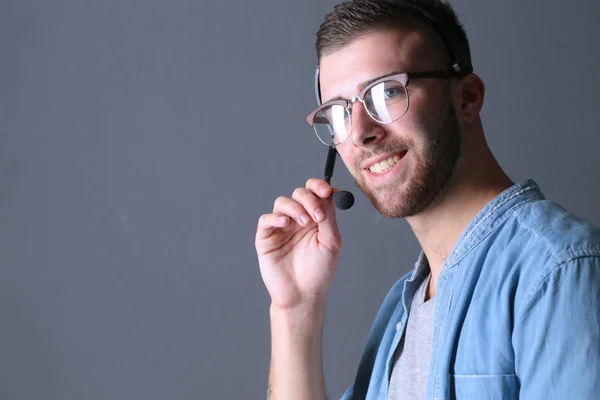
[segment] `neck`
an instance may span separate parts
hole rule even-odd
[[[434,296],[440,271],[445,261],[467,226],[482,208],[503,191],[514,184],[502,170],[486,145],[484,151],[479,150],[477,159],[466,161],[458,167],[451,181],[446,188],[424,212],[406,219],[420,244],[428,261],[432,274],[427,292],[427,298]]]

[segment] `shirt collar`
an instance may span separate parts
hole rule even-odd
[[[529,202],[543,200],[544,196],[536,182],[531,179],[527,179],[510,187],[501,193],[492,200],[476,215],[463,232],[443,266],[442,271],[446,270],[454,266],[461,259],[484,238],[505,218],[514,210],[524,204]],[[427,260],[422,251],[415,265],[412,278],[413,279],[429,268]]]
[[[513,212],[517,208],[529,202],[543,200],[544,196],[536,182],[531,179],[527,179],[510,187],[498,195],[481,210],[469,224],[455,245],[453,250],[445,263],[444,269],[450,268],[454,265],[491,232],[501,222]]]

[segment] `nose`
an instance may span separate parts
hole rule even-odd
[[[371,146],[377,143],[385,136],[385,132],[382,126],[378,123],[370,116],[361,102],[357,101],[352,104],[350,140],[358,147],[366,147]]]

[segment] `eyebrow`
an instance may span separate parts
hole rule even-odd
[[[395,72],[388,73],[369,80],[364,81],[358,84],[357,88],[359,92],[372,83],[380,79],[399,74],[404,72],[401,71],[393,71]],[[337,96],[330,99],[323,103],[323,104],[331,101],[340,100],[348,100],[350,99],[346,99],[341,96]]]

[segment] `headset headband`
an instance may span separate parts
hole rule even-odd
[[[462,76],[472,72],[473,70],[471,63],[466,63],[459,57],[457,52],[451,42],[449,36],[444,33],[436,22],[434,17],[429,12],[417,5],[409,2],[401,1],[401,5],[419,15],[431,23],[435,28],[452,58],[452,67],[453,73],[457,76]],[[315,94],[318,105],[321,105],[319,70],[319,64],[317,63],[315,74]]]

